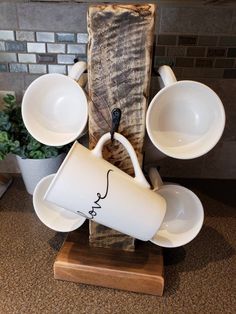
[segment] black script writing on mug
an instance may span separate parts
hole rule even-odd
[[[79,211],[76,212],[87,219],[93,219],[96,215],[97,217],[97,209],[101,209],[103,207],[100,205],[100,201],[106,198],[108,194],[109,188],[109,174],[114,170],[110,169],[109,169],[106,176],[106,189],[104,194],[102,197],[101,193],[98,192],[97,194],[97,198],[94,202],[95,205],[93,205],[91,210],[89,211],[88,212],[89,215],[87,215]]]

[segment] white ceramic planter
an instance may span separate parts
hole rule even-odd
[[[51,174],[56,173],[62,162],[65,156],[65,154],[60,154],[59,156],[51,158],[41,159],[24,159],[18,156],[16,156],[18,165],[20,169],[25,186],[28,193],[32,195],[35,188],[37,184],[42,178]]]

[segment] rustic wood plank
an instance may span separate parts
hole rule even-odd
[[[134,148],[142,165],[142,153],[145,130],[145,117],[149,90],[155,17],[155,6],[146,4],[132,5],[119,5],[106,5],[90,6],[88,14],[88,30],[89,34],[88,51],[88,83],[89,105],[89,145],[90,149],[94,148],[99,138],[105,133],[110,131],[111,127],[111,111],[117,107],[121,109],[122,114],[119,132],[125,136],[130,141]],[[90,227],[90,244],[95,246],[110,247],[119,247],[123,249],[130,250],[134,249],[134,239],[99,225],[95,223],[91,222]],[[129,174],[133,176],[133,168],[128,155],[124,147],[115,141],[105,146],[104,151],[104,157],[112,163]]]
[[[164,287],[163,266],[163,259],[160,248],[150,243],[142,242],[137,243],[135,252],[121,252],[120,250],[91,247],[88,242],[88,229],[85,224],[81,229],[71,232],[65,242],[58,254],[54,266],[54,278],[69,281],[125,290],[162,296]]]

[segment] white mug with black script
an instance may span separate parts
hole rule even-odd
[[[150,240],[155,234],[159,228],[164,218],[166,210],[166,203],[164,198],[150,190],[150,186],[146,180],[139,165],[134,149],[127,139],[123,136],[117,133],[114,134],[114,138],[123,144],[130,156],[134,168],[135,174],[134,178],[130,176],[102,158],[102,149],[105,143],[111,138],[110,133],[106,133],[101,137],[96,146],[92,151],[75,142],[47,190],[44,199],[55,204],[94,221],[123,233],[144,241]]]

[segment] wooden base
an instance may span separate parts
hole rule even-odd
[[[163,259],[161,249],[153,244],[148,242],[137,242],[135,252],[130,252],[113,249],[90,247],[88,240],[88,224],[86,224],[78,230],[70,233],[60,250],[54,264],[54,277],[57,279],[106,287],[143,293],[161,296],[164,288],[163,265]]]

